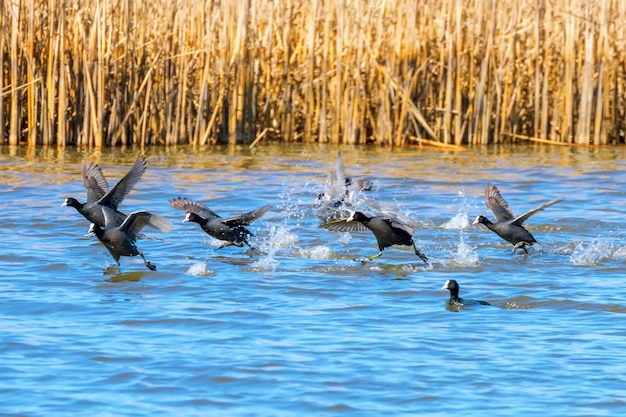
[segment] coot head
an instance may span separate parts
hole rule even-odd
[[[81,207],[82,205],[79,201],[72,197],[68,197],[70,198],[66,198],[62,205],[62,207],[69,206],[76,208]]]
[[[480,215],[476,217],[472,224],[475,225],[480,223],[481,224],[489,224],[492,222],[484,216],[482,215]]]
[[[204,218],[194,213],[187,213],[183,221],[184,222],[190,222],[201,223],[207,220]]]
[[[446,280],[444,284],[441,288],[443,290],[447,289],[451,291],[451,292],[455,292],[458,296],[459,288],[458,284],[456,280],[452,279],[453,280]]]
[[[370,218],[361,212],[357,211],[356,211],[351,214],[351,215],[346,221],[346,222],[355,221],[362,223],[366,222],[371,219]]]

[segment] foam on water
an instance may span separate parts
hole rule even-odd
[[[352,236],[349,232],[339,233],[338,243],[339,242],[345,245],[346,244],[347,244],[351,241],[352,237]]]
[[[466,228],[470,226],[470,222],[465,209],[461,208],[456,215],[446,222],[440,226],[443,228],[449,230],[461,230]]]
[[[324,260],[325,259],[333,259],[333,252],[331,248],[323,245],[316,246],[304,248],[296,248],[296,254],[304,258]]]
[[[316,190],[317,185],[310,182],[301,182],[294,178],[290,178],[290,180],[283,182],[282,191],[279,196],[281,203],[278,208],[285,217],[285,221],[291,218],[296,218],[300,219],[308,216],[315,201],[315,197],[318,193]]]
[[[270,226],[266,239],[260,244],[259,249],[266,254],[266,255],[253,262],[250,267],[258,270],[269,271],[273,271],[281,263],[275,258],[278,250],[285,248],[290,248],[296,245],[299,237],[284,225]]]
[[[604,239],[595,239],[589,242],[579,242],[574,249],[572,254],[570,256],[570,262],[575,265],[596,265],[611,258],[614,251],[612,242]]]
[[[457,214],[440,226],[443,228],[449,230],[460,230],[468,228],[471,224],[470,220],[467,213],[470,206],[468,202],[467,203],[467,198],[461,189],[458,193],[458,199],[461,199],[461,204],[457,211]]]
[[[622,245],[615,249],[613,256],[615,258],[626,258],[626,245]]]
[[[479,262],[478,255],[474,248],[466,243],[465,243],[462,231],[459,234],[459,240],[456,252],[452,256],[455,263],[461,265],[477,265]]]
[[[206,276],[211,275],[214,273],[208,267],[206,263],[202,262],[197,262],[188,267],[185,271],[186,274],[196,276]]]

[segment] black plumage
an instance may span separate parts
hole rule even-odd
[[[487,184],[485,188],[486,205],[492,212],[495,218],[495,224],[484,216],[477,216],[473,223],[475,225],[479,223],[483,224],[503,239],[513,244],[513,252],[518,248],[522,249],[527,253],[526,246],[530,246],[537,242],[532,234],[523,227],[523,223],[532,215],[560,201],[560,197],[535,208],[521,215],[516,217],[510,209],[507,202],[503,199],[497,187]]]
[[[464,299],[459,297],[459,292],[460,288],[456,280],[447,280],[441,288],[443,290],[448,289],[450,292],[450,297],[447,301],[448,306],[457,308],[462,307],[473,305],[489,305],[491,304],[485,301],[477,300]]]
[[[246,227],[266,213],[270,208],[269,204],[256,210],[223,218],[202,204],[182,197],[178,197],[169,201],[171,206],[177,209],[188,212],[183,222],[193,222],[198,223],[203,230],[209,235],[216,239],[225,242],[216,249],[232,245],[243,247],[244,244],[250,246],[247,240],[248,236],[253,235]]]
[[[413,229],[395,217],[389,216],[376,216],[370,217],[356,210],[348,219],[328,222],[321,226],[327,229],[335,231],[346,232],[370,230],[376,237],[379,249],[379,253],[373,256],[363,259],[363,262],[368,262],[382,255],[384,249],[394,245],[411,246],[416,254],[423,262],[428,263],[428,258],[418,250],[413,239]]]
[[[76,199],[72,197],[66,199],[62,206],[72,206],[83,216],[92,223],[98,224],[101,228],[119,226],[127,216],[118,210],[118,206],[129,193],[139,180],[145,171],[147,162],[143,156],[140,156],[125,176],[110,190],[109,190],[107,181],[98,165],[94,163],[84,164],[82,173],[83,177],[83,182],[87,192],[87,203],[81,203]],[[109,224],[106,224],[105,213],[108,214]]]
[[[168,232],[172,229],[170,222],[164,218],[145,211],[138,211],[130,214],[126,218],[119,226],[103,228],[95,223],[91,224],[89,232],[95,234],[108,250],[118,265],[121,256],[141,256],[146,266],[151,270],[156,270],[156,266],[146,260],[142,252],[138,250],[135,243],[139,234],[143,228],[149,226],[164,232]]]

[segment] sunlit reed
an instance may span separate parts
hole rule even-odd
[[[262,141],[302,141],[354,144],[455,146],[528,140],[551,143],[596,145],[624,143],[626,107],[624,65],[626,2],[619,0],[417,0],[256,0],[207,1],[196,0],[9,0],[0,2],[0,144],[13,144],[99,147],[112,145],[256,144]]]

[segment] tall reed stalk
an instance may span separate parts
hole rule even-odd
[[[158,145],[256,144],[266,140],[395,145],[424,144],[446,147],[531,140],[543,142],[585,145],[624,144],[626,128],[626,82],[623,52],[626,46],[626,2],[619,0],[402,0],[204,0],[6,0],[0,3],[0,145],[101,147],[105,146]]]

